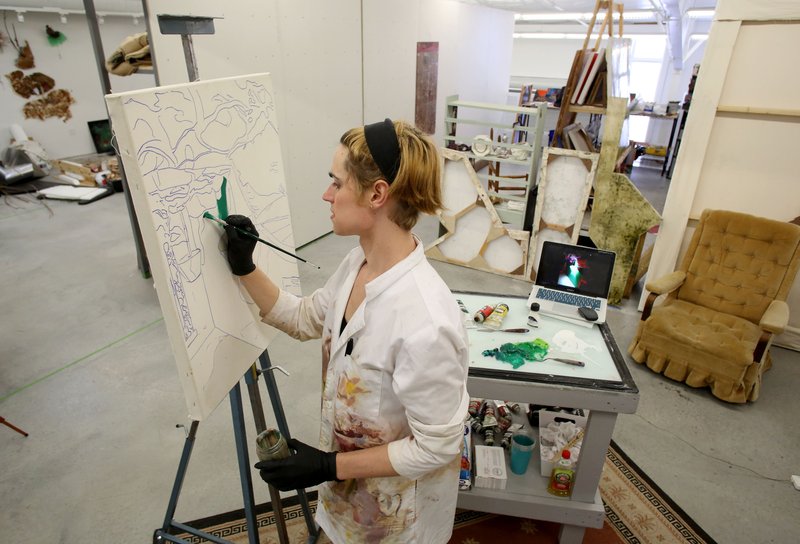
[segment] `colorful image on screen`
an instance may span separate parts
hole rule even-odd
[[[558,284],[568,287],[579,288],[587,283],[583,276],[587,268],[587,264],[583,258],[571,253],[565,256],[558,279]]]

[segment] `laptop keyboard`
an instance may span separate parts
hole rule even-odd
[[[595,298],[559,291],[541,288],[537,291],[536,298],[574,306],[577,307],[589,307],[595,310],[599,310],[601,306],[601,301]]]

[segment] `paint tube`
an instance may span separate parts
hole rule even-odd
[[[522,429],[523,425],[521,424],[512,424],[505,432],[502,439],[500,443],[501,447],[507,450],[510,446],[512,437],[514,433]]]
[[[476,312],[473,317],[474,321],[479,323],[483,323],[494,311],[494,307],[490,305],[486,305]]]
[[[484,326],[490,328],[494,329],[498,329],[502,326],[502,322],[505,317],[508,313],[509,309],[508,305],[502,303],[498,303],[495,307],[492,313],[487,317],[483,323]]]
[[[482,399],[474,398],[470,400],[468,407],[468,411],[469,415],[474,417],[478,415],[480,412],[481,405],[483,401]]]

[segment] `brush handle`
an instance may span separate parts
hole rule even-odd
[[[566,358],[556,357],[549,357],[544,360],[553,360],[567,364],[580,367],[584,367],[585,363],[579,360]]]
[[[242,234],[266,245],[269,247],[281,252],[300,261],[314,266],[319,269],[320,267],[311,263],[306,260],[279,247],[245,230],[230,224],[214,216],[208,212],[205,212],[203,216],[204,217],[213,221],[223,226],[229,226],[233,228],[238,232]]]

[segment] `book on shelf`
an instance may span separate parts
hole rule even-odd
[[[590,91],[594,89],[594,85],[597,78],[597,75],[600,71],[601,66],[605,66],[605,49],[601,48],[598,52],[594,53],[594,57],[585,80],[583,83],[577,102],[578,105],[583,105],[589,95]]]
[[[597,57],[597,52],[591,51],[584,51],[580,74],[576,81],[574,91],[570,100],[571,103],[576,104],[584,85],[592,65]]]

